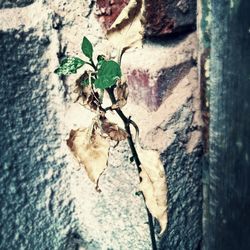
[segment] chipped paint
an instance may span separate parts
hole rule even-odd
[[[245,159],[248,163],[249,161],[249,157],[247,152],[245,155]]]
[[[237,12],[237,10],[239,6],[240,0],[230,0],[230,12],[231,16],[236,10]]]
[[[235,4],[234,0],[230,0],[230,8],[234,8],[234,4]]]
[[[203,0],[199,0],[197,4],[198,16],[197,24],[199,32],[199,39],[202,44],[205,48],[208,48],[210,44],[210,26],[212,21],[211,10],[211,0],[207,0],[207,1]]]
[[[231,9],[236,8],[237,8],[240,1],[236,0],[230,0],[230,7]]]
[[[240,151],[243,147],[243,145],[242,141],[238,140],[236,143],[236,145]]]
[[[205,77],[208,78],[209,78],[210,74],[210,59],[207,59],[205,62],[204,69],[205,67]]]

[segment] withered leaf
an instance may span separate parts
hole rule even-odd
[[[107,34],[108,39],[112,42],[114,46],[120,48],[121,51],[127,48],[134,47],[142,47],[142,41],[144,34],[143,20],[144,12],[145,8],[144,3],[145,0],[130,0],[128,5],[124,8],[111,27],[108,31]]]
[[[76,98],[75,102],[79,101],[81,98],[82,102],[82,105],[88,105],[90,109],[91,110],[96,111],[100,105],[99,93],[93,90],[91,85],[87,83],[89,79],[89,76],[87,72],[85,71],[76,81],[76,87],[74,91],[74,92],[78,94],[77,98]]]
[[[156,151],[150,150],[144,150],[139,146],[137,146],[137,150],[141,163],[141,170],[142,170],[140,174],[141,180],[139,187],[143,194],[144,195],[146,204],[150,212],[159,222],[161,229],[160,236],[165,231],[167,224],[168,220],[167,215],[167,188],[166,179],[165,175],[164,168],[159,157],[159,155]]]
[[[101,126],[103,133],[107,135],[111,140],[118,141],[118,142],[126,139],[128,136],[127,132],[118,126],[117,124],[109,122],[106,117],[102,117],[101,122]]]
[[[80,100],[81,99],[83,103],[84,104],[85,104],[88,98],[91,93],[91,86],[86,84],[83,84],[88,78],[89,77],[87,72],[85,71],[76,81],[74,92],[75,93],[78,95],[75,101],[76,102]]]
[[[87,100],[87,102],[86,102],[90,109],[95,111],[99,109],[98,108],[100,105],[99,94],[96,92],[92,92],[89,96]]]
[[[88,80],[89,76],[86,70],[76,81],[76,86],[79,87],[84,85],[88,85],[87,84],[83,84]]]
[[[83,128],[76,130],[71,130],[69,138],[67,141],[68,146],[74,155],[81,165],[83,165],[86,170],[87,174],[91,181],[96,184],[96,188],[98,191],[98,182],[101,175],[107,166],[108,157],[109,151],[109,144],[107,140],[97,133],[95,129],[91,130],[87,128]]]
[[[127,100],[129,92],[128,89],[128,85],[123,76],[122,78],[118,80],[117,85],[114,91],[114,92],[116,99],[116,103],[112,105],[112,109],[122,108],[123,107],[127,104]]]

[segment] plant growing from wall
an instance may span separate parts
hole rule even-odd
[[[121,45],[119,51],[118,62],[108,59],[102,55],[98,55],[95,60],[92,43],[84,36],[81,47],[86,59],[82,59],[78,57],[69,57],[61,61],[60,65],[54,72],[60,76],[65,75],[76,74],[77,70],[88,64],[88,68],[76,81],[76,86],[75,91],[77,95],[76,101],[96,114],[90,127],[71,130],[67,144],[74,155],[80,163],[85,169],[90,179],[95,185],[97,191],[100,191],[98,183],[100,177],[107,166],[110,144],[113,140],[118,143],[123,140],[127,140],[132,154],[131,160],[136,164],[140,179],[139,188],[142,193],[146,205],[152,245],[153,250],[157,249],[154,231],[153,221],[152,216],[157,219],[161,228],[160,235],[165,231],[167,224],[167,189],[164,168],[156,151],[142,149],[139,143],[139,129],[137,125],[131,118],[126,116],[121,109],[126,105],[128,96],[128,87],[125,76],[122,73],[120,65],[122,55],[125,50],[133,45],[140,43],[143,35],[142,32],[138,32],[141,22],[142,7],[138,9],[137,0],[132,0],[120,15],[109,31],[108,35],[110,39]],[[116,124],[107,119],[106,114],[111,111],[115,111],[124,124],[124,128],[121,128]],[[103,97],[106,92],[112,104],[107,107],[103,107]],[[133,16],[128,14],[136,7],[140,12],[133,11]],[[135,136],[133,136],[131,127],[136,131]],[[122,23],[125,19],[125,24]],[[124,38],[126,42],[123,42]]]

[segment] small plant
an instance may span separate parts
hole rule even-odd
[[[167,224],[167,188],[164,168],[156,151],[142,149],[139,143],[139,129],[136,123],[130,118],[123,113],[122,108],[127,104],[128,92],[128,87],[126,79],[121,70],[121,58],[126,49],[141,46],[144,33],[144,0],[130,0],[128,4],[122,11],[107,33],[109,40],[117,47],[119,52],[117,61],[107,59],[104,55],[98,55],[95,60],[91,42],[84,36],[81,47],[86,60],[76,57],[65,58],[54,72],[59,75],[65,75],[76,74],[78,69],[88,64],[92,70],[86,70],[76,81],[76,87],[75,91],[77,94],[76,102],[80,102],[85,107],[96,113],[96,115],[90,127],[71,130],[67,144],[77,159],[84,167],[91,181],[95,183],[97,191],[100,191],[98,184],[99,178],[107,166],[110,144],[113,141],[117,143],[127,139],[132,155],[130,159],[136,163],[140,182],[139,189],[143,196],[146,206],[152,246],[153,250],[157,249],[154,231],[153,216],[157,219],[161,228],[160,236],[165,231]],[[120,128],[117,124],[113,123],[107,119],[106,114],[111,111],[116,112],[124,124],[124,128]],[[105,91],[111,100],[111,105],[107,107],[103,107],[103,98]],[[134,141],[131,130],[132,126],[136,132]]]
[[[165,230],[167,223],[167,214],[166,197],[167,189],[164,169],[157,152],[152,150],[143,150],[138,143],[139,128],[134,121],[123,113],[122,108],[127,104],[128,90],[128,86],[124,76],[122,74],[120,64],[112,60],[108,60],[102,55],[98,55],[96,61],[93,58],[93,47],[90,41],[84,36],[82,43],[82,51],[88,60],[84,60],[77,57],[70,57],[63,60],[60,65],[54,72],[59,75],[68,75],[77,73],[77,70],[85,65],[90,65],[92,69],[84,72],[76,81],[76,87],[75,91],[78,96],[76,101],[97,114],[89,128],[81,128],[77,130],[71,130],[67,144],[77,159],[84,167],[90,179],[96,186],[96,190],[100,191],[98,184],[99,178],[107,166],[109,150],[111,141],[119,142],[123,140],[127,139],[132,153],[131,160],[135,162],[138,170],[140,181],[139,188],[143,195],[146,204],[152,243],[152,249],[156,249],[156,246],[152,216],[156,218],[159,222],[161,227],[161,233]],[[109,121],[106,117],[106,113],[114,110],[124,123],[124,129],[119,127],[118,125]],[[111,101],[112,105],[107,107],[103,107],[103,101],[104,91],[107,93]],[[131,125],[136,130],[137,143],[134,143],[133,137],[131,131]]]

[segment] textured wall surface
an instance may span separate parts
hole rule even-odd
[[[100,180],[101,193],[96,192],[93,185],[88,179],[85,172],[76,162],[66,146],[66,142],[70,129],[90,124],[92,115],[78,104],[74,104],[73,87],[76,76],[71,76],[66,79],[59,79],[53,72],[61,58],[66,55],[81,55],[80,44],[84,35],[90,39],[98,52],[112,54],[101,24],[106,21],[100,18],[106,9],[95,8],[94,1],[46,1],[32,1],[0,2],[0,52],[1,56],[0,65],[1,133],[0,162],[1,166],[0,185],[0,200],[1,204],[0,223],[0,249],[63,249],[113,250],[121,249],[150,250],[150,241],[147,220],[142,197],[136,195],[138,180],[136,167],[129,163],[130,153],[126,142],[111,150],[108,168]],[[181,249],[194,250],[198,248],[201,240],[201,161],[203,150],[201,135],[202,123],[200,111],[200,89],[197,79],[196,56],[197,49],[196,34],[193,30],[195,23],[195,7],[191,3],[190,8],[182,13],[190,16],[186,20],[193,20],[185,26],[185,34],[168,37],[157,33],[161,38],[148,39],[142,49],[128,51],[124,56],[122,67],[128,78],[130,91],[130,96],[124,112],[133,117],[141,128],[141,140],[144,146],[159,151],[166,170],[169,192],[169,226],[162,238],[158,240],[159,248],[172,250]],[[172,1],[168,8],[177,13],[185,1]],[[109,5],[107,1],[100,1],[105,6]]]

